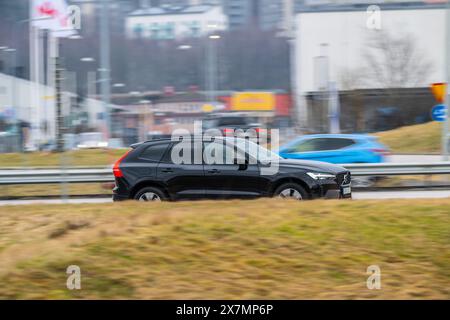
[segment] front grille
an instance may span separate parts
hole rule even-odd
[[[342,186],[343,185],[349,185],[351,182],[351,173],[349,172],[342,172],[344,173],[339,173],[337,176],[337,181],[338,185]]]

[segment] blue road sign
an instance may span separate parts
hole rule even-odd
[[[432,108],[431,115],[433,120],[436,121],[442,122],[445,121],[446,116],[447,112],[447,108],[446,105],[440,104],[438,105],[437,105]]]

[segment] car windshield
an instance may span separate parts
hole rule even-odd
[[[236,139],[236,145],[239,150],[243,151],[248,154],[252,157],[260,161],[264,162],[268,161],[279,160],[283,158],[279,156],[279,155],[273,152],[254,142],[247,139]]]

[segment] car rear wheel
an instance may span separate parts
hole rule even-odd
[[[135,195],[134,199],[140,201],[149,201],[158,202],[166,200],[166,196],[165,196],[164,192],[157,188],[153,187],[147,187],[142,189]]]
[[[283,199],[305,200],[309,198],[308,197],[307,193],[300,185],[293,183],[287,183],[280,186],[276,189],[274,193],[274,197],[277,197]]]

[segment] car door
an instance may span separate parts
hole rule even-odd
[[[165,142],[155,143],[148,145],[144,146],[133,158],[129,159],[124,165],[122,170],[127,173],[127,177],[135,183],[135,184],[144,181],[152,180],[156,179],[157,175],[157,170],[159,163],[164,155],[171,142]]]
[[[258,164],[247,161],[240,164],[235,162],[235,158],[236,151],[232,145],[225,144],[223,141],[214,141],[212,142],[204,142],[204,164],[206,197],[215,199],[219,198],[253,198],[261,195],[260,190],[260,173]],[[216,153],[219,149],[223,150],[221,155]],[[246,155],[241,154],[242,158]]]
[[[202,161],[195,163],[194,158],[194,152],[202,152],[202,145],[191,143],[182,147],[175,148],[180,142],[174,142],[168,149],[158,166],[157,173],[158,180],[162,181],[166,186],[172,198],[176,200],[183,199],[197,199],[205,197],[205,190],[204,183],[205,178]],[[182,149],[181,153],[190,154],[188,161],[181,163],[176,159],[174,159],[174,153],[176,149],[178,151]]]

